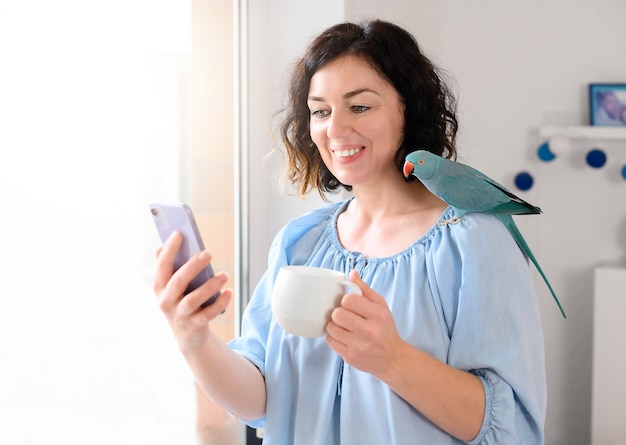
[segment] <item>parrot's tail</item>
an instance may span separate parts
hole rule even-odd
[[[567,318],[562,306],[546,276],[528,245],[519,230],[512,217],[510,217],[502,220],[523,252],[526,253],[529,258],[533,263],[540,274],[551,293],[564,318]]]

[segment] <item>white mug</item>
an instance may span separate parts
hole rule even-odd
[[[334,270],[316,267],[296,265],[282,266],[278,273],[274,284],[271,303],[273,314],[278,324],[286,331],[294,335],[306,337],[319,337],[325,335],[325,326],[329,322],[332,310],[339,305],[342,297],[347,293],[354,293],[362,295],[361,289],[354,283],[346,280],[343,273]]]

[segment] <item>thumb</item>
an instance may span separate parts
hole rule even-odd
[[[361,279],[357,270],[353,269],[349,274],[349,281],[353,282],[360,288],[363,295],[365,298],[372,300],[376,299],[374,298],[375,292]]]
[[[365,284],[361,279],[356,269],[352,269],[354,270],[350,271],[348,279],[361,287],[362,284]]]

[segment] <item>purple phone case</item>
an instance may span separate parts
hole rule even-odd
[[[185,203],[172,203],[154,202],[149,205],[150,211],[162,243],[166,241],[174,231],[180,232],[183,237],[183,241],[174,261],[174,269],[177,270],[190,258],[205,249],[191,209]],[[210,264],[201,271],[190,283],[184,293],[185,295],[196,289],[203,284],[214,275],[214,273]],[[220,293],[219,291],[202,304],[203,308],[213,303]]]

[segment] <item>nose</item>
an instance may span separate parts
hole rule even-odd
[[[327,136],[332,139],[340,138],[350,132],[349,118],[344,114],[340,112],[336,111],[331,114],[328,121],[327,132]]]

